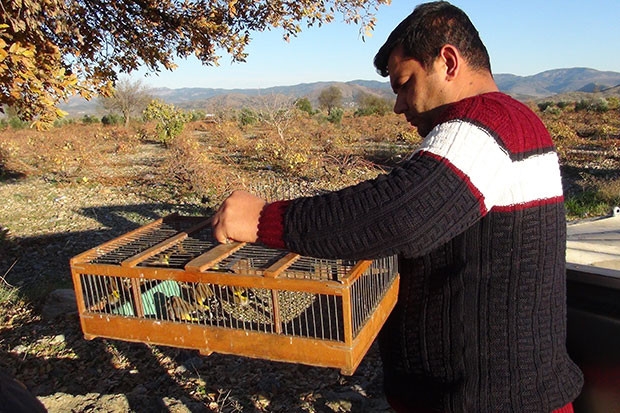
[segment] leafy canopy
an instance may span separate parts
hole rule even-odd
[[[0,9],[0,104],[14,107],[22,119],[35,120],[35,126],[45,126],[64,113],[55,108],[57,103],[75,94],[90,98],[96,94],[110,95],[118,73],[129,73],[143,66],[157,73],[163,68],[170,70],[175,68],[174,60],[194,55],[205,65],[216,65],[223,52],[229,54],[234,62],[243,62],[247,56],[245,48],[250,41],[250,32],[281,28],[285,40],[300,33],[303,26],[319,26],[332,21],[339,13],[345,22],[359,24],[363,33],[369,35],[375,24],[373,13],[380,4],[390,4],[389,0],[135,0],[3,0]]]
[[[343,97],[342,92],[339,87],[332,85],[322,90],[318,98],[319,106],[322,108],[327,109],[329,116],[334,108],[342,106],[342,101]]]
[[[187,113],[171,104],[167,104],[159,100],[153,100],[148,105],[143,112],[144,121],[157,120],[156,129],[160,142],[168,146],[173,139],[180,135],[184,128],[186,123],[191,119],[192,115]]]

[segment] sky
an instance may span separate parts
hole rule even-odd
[[[184,88],[191,87],[234,89],[257,89],[323,81],[386,80],[377,74],[372,64],[374,56],[395,26],[408,15],[419,2],[414,0],[392,0],[391,5],[382,5],[376,13],[377,22],[371,37],[362,40],[359,25],[342,23],[342,17],[338,15],[332,23],[318,27],[307,28],[287,42],[282,39],[283,32],[279,29],[263,32],[251,33],[252,40],[246,51],[249,55],[244,63],[231,63],[230,55],[222,54],[219,66],[204,66],[193,58],[177,61],[178,68],[173,71],[166,70],[143,77],[146,71],[135,72],[130,76],[152,87]],[[477,28],[490,54],[492,69],[495,74],[504,73],[527,76],[553,69],[586,67],[598,70],[620,72],[620,0],[452,0],[453,4],[464,10]]]

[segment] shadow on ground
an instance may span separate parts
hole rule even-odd
[[[71,257],[175,211],[182,215],[210,215],[211,211],[176,205],[156,203],[143,204],[83,209],[79,213],[94,218],[101,224],[100,229],[77,232],[57,233],[39,237],[15,239],[5,243],[0,260],[0,269],[7,283],[20,288],[25,300],[32,306],[34,315],[25,322],[16,322],[8,328],[4,325],[0,345],[0,369],[13,375],[26,384],[38,398],[53,399],[59,409],[86,409],[97,412],[116,411],[152,412],[159,411],[213,411],[214,402],[217,411],[237,411],[244,406],[251,412],[263,403],[266,411],[296,412],[301,411],[333,412],[327,404],[346,403],[342,411],[389,411],[381,392],[381,369],[377,350],[373,347],[354,375],[350,377],[340,375],[337,370],[214,354],[202,357],[197,351],[95,338],[90,341],[84,339],[76,311],[50,319],[39,316],[46,298],[51,291],[60,288],[73,288],[69,263]],[[62,399],[83,398],[90,394],[118,396],[103,403],[100,396],[89,399],[92,406],[64,404]],[[176,410],[170,406],[176,404],[184,407]]]

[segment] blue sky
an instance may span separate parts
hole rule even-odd
[[[546,70],[576,67],[587,67],[599,70],[620,72],[620,0],[453,0],[452,3],[463,9],[470,17],[488,48],[494,73],[509,73],[524,76],[536,74]],[[171,88],[196,87],[234,89],[239,88],[262,88],[320,81],[383,80],[375,71],[372,62],[376,52],[396,25],[413,10],[418,1],[404,0],[393,0],[390,6],[381,6],[376,14],[377,24],[372,36],[362,41],[358,26],[341,23],[338,17],[334,22],[320,27],[308,28],[287,43],[282,38],[282,31],[277,29],[261,33],[254,33],[247,51],[249,55],[245,63],[231,63],[229,55],[223,54],[218,67],[204,66],[193,59],[177,62],[179,67],[174,71],[164,71],[144,77],[143,82],[152,87],[167,87]],[[145,72],[131,74],[133,79],[138,78]]]

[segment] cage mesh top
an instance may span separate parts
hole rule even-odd
[[[184,269],[196,258],[220,244],[213,237],[210,225],[206,225],[203,217],[175,217],[166,219],[141,231],[127,234],[122,241],[114,242],[94,249],[95,255],[87,258],[87,262],[94,264],[122,265],[138,255],[161,244],[160,250],[137,263],[137,267],[160,267],[178,269]],[[273,249],[254,244],[245,244],[238,250],[206,269],[213,271],[236,273],[240,272],[261,275],[277,261],[284,258],[289,252],[285,250]],[[322,259],[307,257],[298,257],[281,276],[292,278],[313,278],[339,280],[351,270],[356,262],[351,260]],[[184,234],[177,240],[173,239],[180,234]]]

